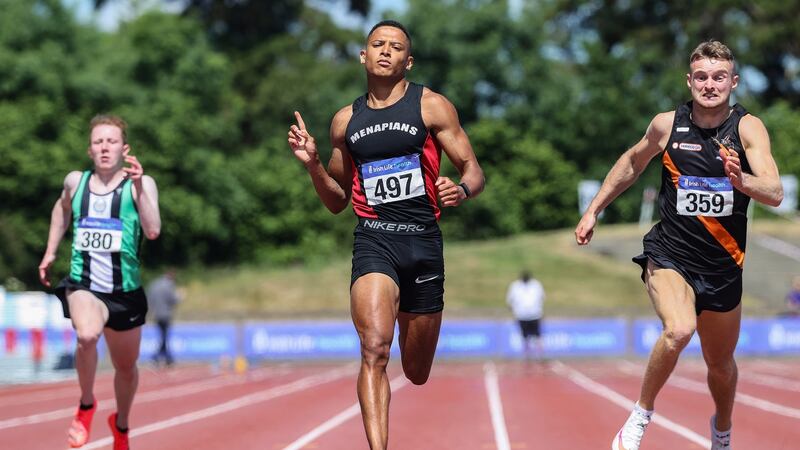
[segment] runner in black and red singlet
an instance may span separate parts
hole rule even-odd
[[[653,157],[662,153],[663,176],[659,200],[661,220],[644,238],[644,252],[633,260],[642,266],[642,276],[655,309],[663,324],[663,330],[651,353],[638,400],[626,422],[613,439],[612,450],[638,450],[645,430],[651,419],[656,397],[672,372],[680,354],[697,330],[708,371],[708,383],[715,405],[715,412],[710,421],[712,450],[730,449],[733,403],[736,389],[737,367],[733,356],[739,336],[741,316],[742,276],[746,243],[747,209],[750,199],[774,206],[781,204],[783,193],[777,167],[772,157],[768,133],[762,122],[739,105],[729,106],[729,99],[738,82],[733,55],[728,47],[716,40],[699,44],[690,57],[690,72],[686,76],[693,100],[672,111],[655,115],[643,139],[622,155],[612,169],[575,230],[577,243],[585,246],[591,239],[598,214],[635,181]]]
[[[484,178],[466,134],[460,126],[455,108],[445,97],[406,79],[405,74],[413,65],[410,36],[402,25],[393,21],[382,21],[368,33],[367,46],[359,56],[367,72],[367,93],[336,113],[331,124],[332,155],[326,170],[320,161],[314,139],[307,130],[300,114],[296,112],[297,125],[291,125],[287,139],[296,157],[304,164],[323,203],[334,213],[341,212],[351,200],[359,222],[355,230],[351,284],[351,314],[361,342],[362,361],[358,382],[358,393],[367,439],[372,449],[386,449],[388,441],[388,411],[390,388],[386,370],[395,324],[399,325],[399,341],[404,374],[415,384],[425,384],[430,372],[438,339],[443,306],[444,268],[441,233],[438,227],[439,205],[453,207],[483,191]],[[440,159],[443,150],[461,176],[458,184],[446,177],[439,177]]]

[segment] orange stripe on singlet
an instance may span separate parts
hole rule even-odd
[[[707,230],[730,255],[741,269],[745,258],[745,253],[739,248],[738,244],[731,234],[722,226],[716,218],[701,216],[696,216]],[[664,151],[662,160],[665,167],[670,173],[673,183],[677,190],[680,175],[681,175],[671,158],[668,152]]]

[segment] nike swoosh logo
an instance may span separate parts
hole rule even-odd
[[[433,280],[439,277],[439,275],[433,275],[433,276],[422,278],[423,277],[418,277],[415,279],[415,283],[420,284],[429,281]]]
[[[139,315],[135,315],[137,316],[134,316],[130,318],[129,319],[130,322],[132,322],[136,321],[139,317]]]

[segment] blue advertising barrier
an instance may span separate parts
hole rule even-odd
[[[743,319],[736,351],[737,355],[772,355],[795,354],[800,353],[800,320],[789,318],[783,319]],[[638,319],[633,321],[633,351],[639,355],[645,355],[649,353],[661,333],[661,321],[650,319]],[[683,354],[701,354],[699,336],[695,333]]]
[[[282,323],[251,323],[244,326],[244,356],[254,359],[317,359],[357,358],[360,353],[358,336],[351,322],[308,322]],[[627,322],[623,319],[554,320],[543,323],[543,345],[546,356],[581,356],[620,355],[626,353],[627,333]],[[521,355],[522,345],[518,325],[513,321],[449,320],[442,324],[437,350],[437,357],[517,357]],[[396,354],[398,350],[396,335],[391,350]]]
[[[168,345],[170,351],[176,360],[189,360],[216,359],[224,355],[232,357],[238,353],[237,328],[236,324],[198,323],[180,323],[174,325],[170,330]],[[158,352],[160,344],[160,336],[158,328],[153,325],[146,325],[142,330],[141,355],[142,359],[148,359]]]

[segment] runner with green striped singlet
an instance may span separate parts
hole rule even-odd
[[[131,154],[126,135],[127,125],[120,117],[99,114],[90,121],[90,142],[87,153],[94,163],[93,171],[72,171],[65,177],[63,190],[53,209],[46,250],[39,267],[40,281],[49,288],[48,271],[55,260],[58,247],[69,225],[73,225],[72,255],[69,275],[54,290],[61,301],[65,317],[70,318],[77,335],[75,362],[81,393],[80,404],[69,429],[68,443],[71,448],[79,448],[88,442],[93,415],[97,408],[93,390],[98,357],[96,348],[100,335],[104,335],[115,371],[115,392],[117,411],[107,418],[114,438],[114,450],[128,450],[128,418],[138,383],[137,363],[141,338],[141,330],[147,311],[147,301],[141,285],[139,266],[139,250],[142,238],[157,239],[161,226],[156,183],[144,171],[137,158]]]

